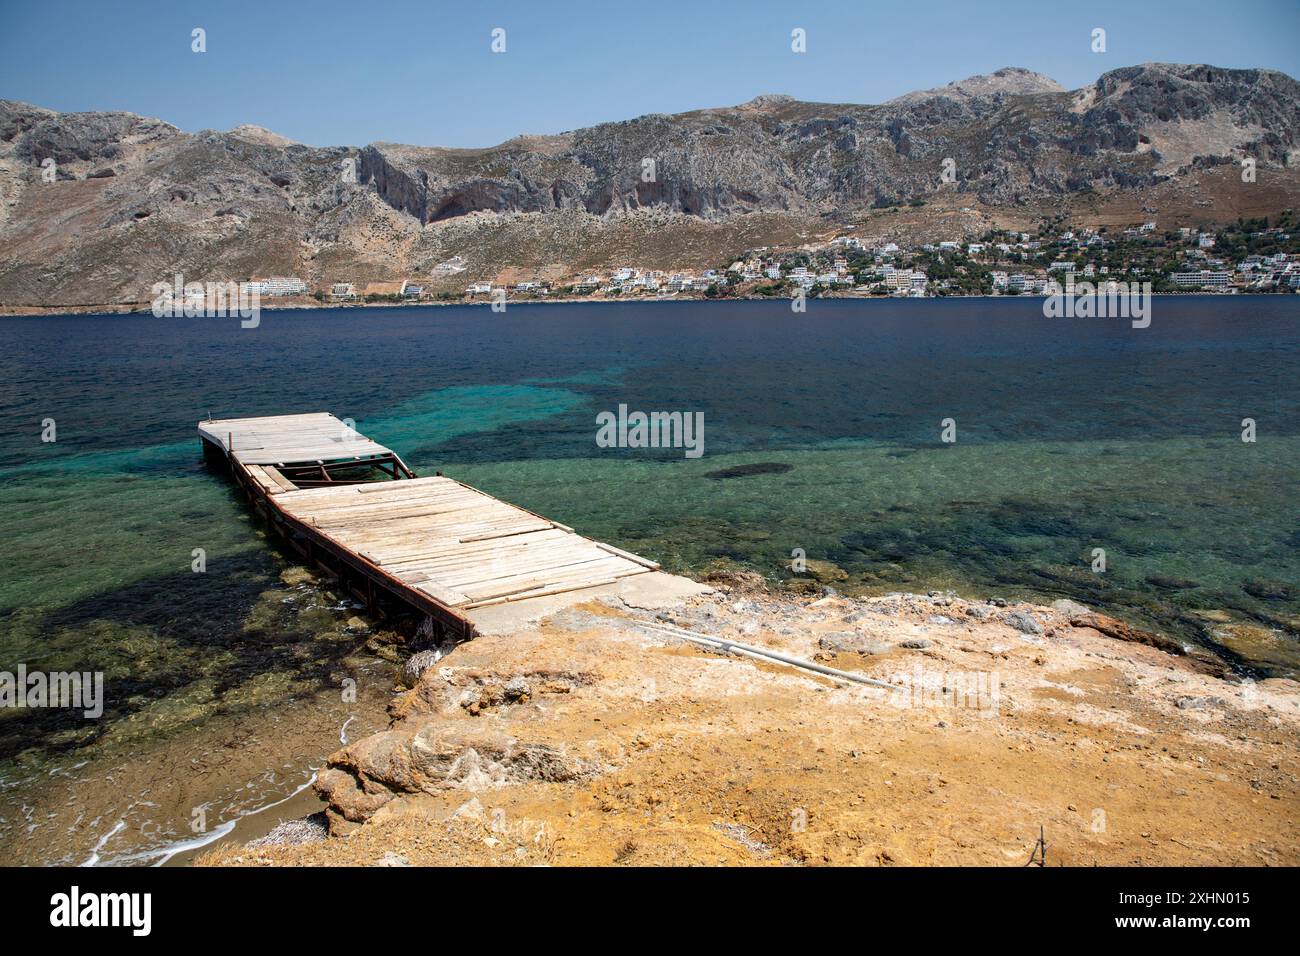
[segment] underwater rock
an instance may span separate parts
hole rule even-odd
[[[400,656],[394,644],[383,640],[377,635],[370,638],[365,645],[366,649],[376,656],[392,663],[399,663]]]
[[[787,590],[797,594],[806,595],[821,594],[821,585],[815,580],[808,578],[792,578],[783,582],[782,586]]]
[[[1242,583],[1242,590],[1252,596],[1262,600],[1277,600],[1282,601],[1295,599],[1297,595],[1296,589],[1285,583],[1261,579],[1252,579]]]
[[[820,583],[831,583],[848,579],[848,573],[833,562],[815,559],[805,559],[806,573],[814,580]]]
[[[1300,648],[1294,638],[1288,638],[1283,632],[1259,624],[1247,622],[1231,622],[1214,627],[1210,632],[1210,636],[1224,647],[1250,661],[1286,668],[1294,668],[1300,660]]]
[[[1147,583],[1159,588],[1167,590],[1183,590],[1196,588],[1200,586],[1197,582],[1161,574],[1152,574],[1145,577]]]
[[[729,589],[762,591],[766,591],[766,582],[762,575],[757,572],[742,569],[723,568],[706,571],[702,577],[704,583]]]
[[[730,467],[705,473],[703,477],[713,480],[721,480],[763,474],[776,474],[785,473],[793,470],[794,466],[786,463],[772,462],[762,462]]]
[[[314,574],[308,569],[300,566],[295,565],[287,568],[280,573],[280,581],[286,585],[294,586],[314,583],[316,579]]]

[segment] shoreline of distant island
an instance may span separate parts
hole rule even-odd
[[[34,315],[152,311],[157,317],[208,316],[329,307],[487,304],[498,312],[507,304],[599,302],[739,301],[839,299],[1112,297],[1173,294],[1292,294],[1300,292],[1300,217],[1290,208],[1274,219],[1244,219],[1212,230],[1187,226],[1161,231],[1153,219],[1118,230],[1047,222],[1035,232],[990,230],[976,240],[949,239],[906,247],[884,237],[846,234],[796,247],[750,247],[710,267],[697,264],[660,268],[634,263],[570,272],[562,278],[506,280],[499,268],[491,279],[479,278],[462,287],[472,267],[458,256],[436,265],[426,277],[374,279],[279,275],[197,282],[182,269],[150,287],[147,298],[108,303],[0,304],[0,314]]]
[[[676,295],[659,297],[600,298],[582,297],[543,297],[506,299],[508,306],[582,305],[613,305],[699,303],[791,302],[790,297],[754,295],[711,298],[701,295]],[[261,306],[260,312],[305,312],[345,310],[391,309],[400,310],[449,307],[485,307],[491,310],[492,302],[481,300],[435,300],[392,302],[318,302],[314,300]],[[150,302],[44,307],[0,306],[0,318],[39,318],[59,316],[139,316],[151,314]],[[1040,294],[1006,295],[976,294],[955,294],[939,296],[888,296],[865,294],[833,294],[808,298],[808,302],[930,302],[960,300],[1022,301],[1045,300],[1051,296]],[[1271,298],[1300,296],[1298,291],[1213,292],[1195,291],[1151,293],[1153,298]],[[226,316],[197,315],[192,318],[221,318]]]

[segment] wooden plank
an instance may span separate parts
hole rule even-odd
[[[453,571],[440,572],[439,578],[450,585],[471,595],[479,587],[501,582],[514,581],[537,577],[549,581],[576,572],[598,566],[602,569],[620,567],[605,563],[611,560],[606,556],[599,556],[599,551],[584,553],[538,561],[530,565],[519,565],[493,568],[481,566]]]
[[[461,606],[461,610],[470,610],[505,603],[513,603],[524,600],[598,587],[617,583],[615,579],[610,579],[571,585],[558,585],[487,600],[469,603]],[[648,569],[642,569],[641,573],[648,573]]]
[[[551,546],[562,546],[566,543],[564,539],[585,540],[573,535],[555,532],[560,538],[544,538],[552,532],[542,531],[518,536],[513,542],[493,541],[467,545],[456,542],[439,544],[438,540],[431,538],[423,539],[415,544],[379,546],[371,552],[381,556],[383,563],[395,565],[434,561],[450,566],[463,561],[480,561],[497,556],[505,558],[520,554],[546,550]]]
[[[564,582],[574,582],[593,577],[611,577],[620,570],[639,566],[617,559],[606,557],[572,561],[560,565],[542,568],[508,576],[500,576],[478,581],[451,577],[449,584],[473,598],[493,596],[479,592],[533,580],[540,584],[554,584]]]
[[[596,546],[610,553],[634,562],[652,570],[657,570],[661,567],[659,563],[652,561],[610,545],[600,542],[596,542]]]
[[[463,543],[469,543],[509,537],[534,531],[546,530],[555,527],[549,522],[534,522],[529,525],[523,526],[512,525],[506,528],[487,533],[464,535],[458,539]]]
[[[390,554],[395,562],[418,560],[437,560],[441,565],[452,566],[463,563],[476,563],[486,559],[505,560],[523,559],[540,554],[562,553],[580,548],[589,549],[594,545],[578,536],[559,533],[562,537],[548,537],[549,531],[540,531],[516,536],[510,539],[498,539],[468,544],[455,543],[451,546],[431,547],[422,547],[412,552],[397,548],[383,549],[386,555]]]
[[[452,606],[462,605],[468,602],[469,598],[464,594],[431,581],[426,581],[414,585],[420,590],[428,594],[443,603]]]
[[[273,466],[269,465],[264,465],[262,469],[265,475],[279,488],[280,492],[291,491],[297,490],[297,486],[283,476],[279,470]]]
[[[468,593],[466,602],[483,600],[498,597],[503,597],[528,591],[534,591],[546,586],[548,582],[544,579],[529,579],[527,580],[515,580],[509,583],[490,585],[472,589]]]

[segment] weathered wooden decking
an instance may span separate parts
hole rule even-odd
[[[199,424],[200,434],[229,452],[232,446],[241,462],[247,465],[304,463],[391,454],[391,450],[363,436],[330,413],[308,413],[292,415],[207,421]]]
[[[417,478],[393,451],[356,433],[331,414],[317,414],[206,421],[198,425],[209,457],[224,457],[237,481],[285,537],[309,559],[338,575],[373,606],[378,602],[375,590],[431,615],[466,638],[474,633],[467,612],[482,607],[598,587],[659,568],[653,562],[581,536],[568,527],[499,500],[458,481],[441,476]],[[380,481],[356,476],[367,469]]]

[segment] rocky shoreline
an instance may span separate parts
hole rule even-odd
[[[1300,685],[1288,679],[1242,680],[1210,654],[1062,600],[1049,607],[991,599],[982,603],[939,592],[852,599],[820,586],[813,594],[768,587],[758,575],[732,571],[712,577],[713,591],[662,609],[638,607],[611,595],[562,609],[529,625],[415,656],[389,709],[391,727],[331,754],[315,785],[325,804],[323,815],[281,826],[255,844],[221,846],[196,861],[201,865],[864,864],[1021,865],[1043,825],[1058,863],[1069,865],[1295,865],[1300,859],[1296,836]],[[735,653],[713,653],[673,636],[676,627],[884,682],[891,691]]]

